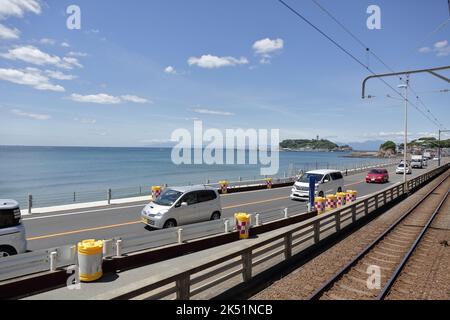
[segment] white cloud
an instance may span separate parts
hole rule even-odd
[[[68,56],[77,57],[85,57],[89,55],[87,53],[79,52],[74,52],[72,51],[67,54]]]
[[[260,40],[256,41],[253,45],[253,48],[257,54],[269,54],[280,50],[283,49],[284,45],[284,41],[281,39],[276,39],[272,40],[268,38],[267,38]]]
[[[47,70],[45,71],[48,76],[48,77],[59,80],[72,80],[76,78],[76,76],[62,73],[63,72],[57,71]]]
[[[50,115],[42,114],[38,114],[25,112],[21,110],[17,109],[12,109],[11,112],[16,115],[29,118],[36,120],[47,120],[51,118],[51,116]]]
[[[141,103],[150,103],[152,102],[144,98],[133,95],[114,96],[102,93],[98,94],[88,95],[72,94],[70,97],[71,100],[78,102],[90,103],[105,104],[118,104],[126,102]]]
[[[36,0],[0,0],[0,19],[4,19],[8,17],[8,16],[23,17],[27,11],[37,14],[41,14],[41,8],[39,2]]]
[[[13,29],[9,28],[2,24],[0,24],[0,39],[4,39],[9,40],[14,39],[18,39],[20,35],[20,31],[19,30],[15,28]]]
[[[70,58],[66,57],[62,58],[48,54],[33,46],[29,45],[30,46],[23,46],[8,50],[8,52],[0,54],[1,57],[12,60],[20,60],[29,63],[41,66],[44,65],[53,65],[60,68],[69,69],[73,69],[74,65],[81,68],[82,66],[76,58]]]
[[[422,47],[417,50],[421,53],[427,53],[431,52],[431,49],[428,47]]]
[[[261,57],[260,62],[262,64],[269,64],[271,60],[273,54],[274,54],[281,51],[284,47],[284,40],[279,38],[277,39],[272,39],[266,38],[256,41],[253,45],[253,47],[252,47],[255,52],[255,54]]]
[[[54,45],[57,42],[53,39],[48,38],[44,38],[39,41],[42,44]]]
[[[83,65],[80,64],[77,58],[69,57],[64,57],[63,60],[65,62],[64,65],[66,65],[71,66],[67,69],[72,69],[71,65],[72,66],[75,66],[81,68],[83,68]],[[63,68],[65,68],[64,66]]]
[[[198,67],[211,69],[215,68],[219,68],[229,66],[233,66],[247,64],[248,60],[244,57],[238,59],[233,57],[222,57],[214,56],[209,54],[207,55],[203,55],[199,58],[195,57],[191,57],[188,59],[188,63],[190,66],[197,65]]]
[[[70,96],[71,100],[78,102],[90,103],[105,104],[117,104],[121,103],[121,99],[118,97],[113,96],[106,94],[100,93],[102,94],[88,95],[73,94]]]
[[[170,66],[169,66],[165,68],[164,72],[168,74],[177,74],[177,72],[174,67]]]
[[[66,47],[67,48],[71,46],[66,42],[62,42],[61,45],[62,47]]]
[[[434,45],[435,48],[437,49],[441,49],[447,46],[448,45],[448,41],[447,40],[443,40],[443,41],[436,42]]]
[[[0,79],[3,80],[18,84],[30,86],[36,89],[41,90],[45,90],[61,92],[65,91],[64,87],[57,85],[51,83],[49,78],[43,74],[39,69],[32,68],[28,68],[24,70],[12,69],[6,69],[0,68]]]
[[[137,103],[141,103],[139,104],[146,103],[150,103],[152,102],[144,98],[133,95],[122,95],[121,98],[122,99],[126,101]]]
[[[199,108],[197,108],[192,110],[193,112],[201,114],[216,115],[227,116],[231,116],[235,115],[234,113],[221,111],[212,110]]]
[[[428,47],[423,47],[419,49],[420,54],[421,53],[425,53],[434,52],[436,53],[436,56],[441,57],[450,55],[450,45],[449,45],[447,40],[443,40],[435,43],[434,42],[433,49],[432,49]]]

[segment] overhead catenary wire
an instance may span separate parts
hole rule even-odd
[[[367,53],[373,56],[387,69],[395,74],[396,71],[386,63],[377,55],[360,39],[353,33],[342,23],[328,10],[324,6],[320,4],[318,0],[310,0],[318,7],[334,21],[346,32],[357,42],[365,49]],[[431,122],[437,122],[433,124],[438,125],[438,127],[442,127],[442,125],[437,118],[425,104],[418,94],[414,90],[409,82],[409,88],[416,96],[417,101],[423,106],[425,110],[434,120],[429,119]],[[402,77],[398,78],[403,81]],[[447,21],[447,23],[450,19],[450,17]]]
[[[376,73],[368,66],[332,38],[296,10],[290,6],[283,0],[278,0],[278,1],[307,24],[318,32],[327,39],[361,66],[370,72],[371,74],[376,75]],[[417,110],[436,126],[441,127],[437,123],[421,110],[410,100],[382,78],[376,78],[378,79],[403,99],[407,101]],[[361,43],[366,49],[367,47],[358,39],[357,41]],[[351,34],[356,38],[358,37]],[[349,29],[343,27],[347,30]]]

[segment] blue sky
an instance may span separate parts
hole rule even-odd
[[[2,121],[0,128],[0,144],[17,145],[147,146],[165,144],[174,129],[181,128],[193,129],[193,119],[202,119],[206,128],[230,129],[237,128],[279,128],[281,138],[313,138],[317,135],[339,142],[392,139],[400,141],[403,128],[403,101],[385,97],[396,94],[377,80],[369,82],[368,92],[376,98],[361,100],[361,81],[369,73],[275,0],[239,0],[217,1],[205,0],[97,1],[0,0],[0,110]],[[317,0],[392,68],[398,70],[450,65],[450,26],[447,0],[345,1]],[[389,72],[371,56],[368,60],[364,49],[310,0],[285,0],[376,72]],[[425,74],[411,76],[411,87],[444,126],[450,127],[449,93],[435,92],[450,87],[446,82]],[[435,134],[438,128],[411,106],[409,128],[412,137]],[[68,30],[66,8],[73,3],[81,8],[81,30]],[[366,25],[368,6],[374,4],[381,8],[381,30],[369,30]],[[399,85],[399,79],[393,78],[387,81],[394,86]],[[413,95],[409,98],[420,107]]]

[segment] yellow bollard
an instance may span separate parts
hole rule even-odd
[[[316,197],[315,200],[315,207],[319,215],[325,212],[325,207],[326,199],[322,197]]]
[[[239,232],[239,235],[240,239],[247,239],[249,236],[250,219],[250,215],[245,213],[236,213],[235,215],[236,223],[236,227]]]
[[[357,191],[353,190],[347,190],[346,193],[346,203],[348,204],[353,202],[356,201],[357,195]]]
[[[96,280],[102,277],[103,273],[102,269],[103,247],[103,241],[97,241],[93,239],[85,240],[78,243],[77,247],[78,251],[79,275],[80,281],[87,282],[91,282]]]
[[[264,180],[266,181],[267,189],[271,189],[272,188],[272,184],[273,180],[272,178],[265,178]]]
[[[331,195],[327,195],[326,198],[327,199],[326,204],[325,210],[328,211],[334,210],[336,207],[336,202],[337,198],[336,195],[330,194]]]
[[[219,183],[221,186],[221,192],[222,194],[226,194],[227,193],[228,185],[228,181],[226,180],[221,180],[223,181],[219,181]]]
[[[338,208],[344,206],[346,203],[346,193],[342,192],[338,192],[336,195],[337,199],[336,205]]]
[[[160,187],[162,186],[152,186],[151,191],[152,189],[152,199],[155,200],[160,196],[162,188]]]

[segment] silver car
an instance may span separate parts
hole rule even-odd
[[[166,188],[159,197],[145,206],[141,213],[141,221],[146,225],[158,229],[174,227],[180,225],[190,224],[210,220],[217,220],[221,218],[221,207],[220,196],[217,190],[213,188],[201,185],[199,186],[175,187]]]
[[[5,200],[1,199],[0,202],[0,258],[13,255],[27,252],[27,244],[25,228],[21,220],[21,215],[19,205],[15,200]]]

